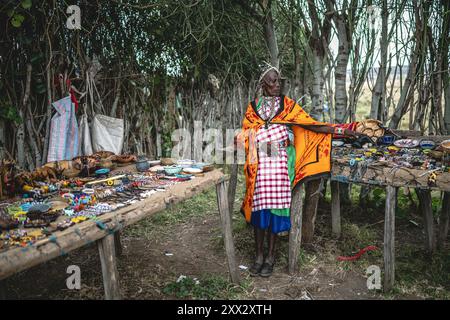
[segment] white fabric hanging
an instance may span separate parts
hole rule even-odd
[[[93,150],[92,146],[91,135],[88,121],[86,112],[81,117],[79,127],[80,140],[79,147],[79,155],[89,155],[93,154]]]
[[[123,146],[124,138],[124,120],[122,119],[114,118],[103,115],[98,114],[94,116],[92,124],[92,137],[91,135],[92,143],[92,148],[94,152],[101,151],[111,151],[117,154],[121,154]]]

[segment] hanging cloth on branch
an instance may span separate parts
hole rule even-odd
[[[110,151],[116,154],[121,154],[124,140],[124,120],[122,119],[110,117],[103,115],[98,114],[94,116],[92,124],[92,147],[94,152],[101,151]]]
[[[79,127],[80,140],[79,147],[79,155],[90,155],[94,153],[93,151],[91,137],[90,129],[86,112],[84,112],[84,113],[81,117]]]
[[[56,109],[56,113],[51,120],[50,135],[48,154],[48,162],[64,160],[70,160],[78,155],[78,129],[77,120],[75,114],[74,104],[71,99],[71,95],[52,103],[52,106]]]

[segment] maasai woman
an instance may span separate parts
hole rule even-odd
[[[272,274],[275,258],[275,246],[278,233],[287,231],[291,228],[290,217],[291,192],[298,182],[304,182],[310,179],[319,178],[328,174],[331,166],[330,155],[332,134],[357,137],[363,135],[354,131],[355,124],[335,125],[318,122],[312,118],[293,100],[282,95],[280,89],[280,72],[276,67],[268,66],[262,73],[259,80],[259,84],[263,95],[249,104],[243,120],[243,130],[238,136],[238,141],[245,146],[246,160],[244,167],[244,171],[246,178],[246,192],[241,210],[247,221],[253,225],[256,245],[256,260],[249,270],[252,276],[260,275],[266,278]],[[266,230],[270,231],[268,235],[268,253],[264,258],[263,249]]]

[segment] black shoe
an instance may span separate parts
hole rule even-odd
[[[268,263],[264,263],[260,272],[260,276],[265,277],[270,277],[272,275],[273,271],[274,263],[270,264]]]
[[[251,276],[258,276],[260,273],[263,266],[263,263],[258,263],[256,262],[250,267],[249,272]]]

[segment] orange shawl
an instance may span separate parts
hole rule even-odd
[[[294,145],[296,153],[295,166],[295,177],[292,188],[296,186],[298,182],[303,181],[307,177],[311,179],[326,175],[330,172],[331,166],[331,142],[332,134],[316,133],[303,128],[299,125],[332,125],[316,121],[310,116],[293,100],[287,97],[281,96],[281,105],[277,115],[269,122],[275,124],[287,124],[294,125],[292,128],[294,136]],[[245,216],[246,221],[250,223],[252,208],[253,196],[258,166],[258,158],[256,144],[256,132],[267,123],[257,115],[255,103],[251,102],[248,106],[243,121],[243,129],[237,137],[238,141],[245,146],[245,150],[246,160],[244,166],[244,172],[246,179],[246,191],[241,209],[241,211]]]

